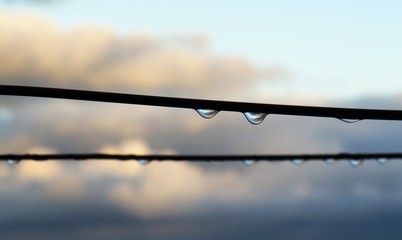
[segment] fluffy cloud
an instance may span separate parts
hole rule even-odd
[[[241,180],[238,172],[232,169],[211,172],[188,163],[155,162],[145,166],[133,161],[123,161],[108,160],[100,161],[76,163],[70,163],[55,161],[36,162],[32,161],[25,161],[7,168],[2,168],[1,175],[4,179],[10,178],[18,184],[13,186],[27,194],[33,194],[38,190],[46,195],[36,197],[44,200],[49,199],[76,199],[91,198],[95,195],[107,200],[113,204],[138,216],[151,217],[185,212],[213,196],[215,200],[230,202],[249,199],[251,195],[246,185]],[[107,145],[101,148],[101,152],[114,153],[128,153],[145,154],[153,152],[144,141],[137,139],[130,139],[116,146]],[[37,147],[27,152],[50,153],[55,150]],[[220,191],[224,188],[232,188],[232,191]],[[9,192],[8,188],[0,189],[4,193]],[[94,193],[92,189],[99,189]],[[103,190],[98,188],[104,186]],[[170,151],[165,149],[165,153]],[[31,189],[31,185],[36,187]]]
[[[64,162],[50,161],[44,162],[24,161],[16,166],[0,165],[1,210],[0,223],[8,222],[11,215],[33,225],[38,219],[46,222],[48,215],[59,219],[58,211],[68,215],[65,206],[77,207],[80,217],[95,216],[93,221],[98,220],[99,206],[107,210],[108,218],[120,210],[124,219],[153,219],[192,212],[209,214],[209,220],[222,227],[226,223],[243,229],[242,225],[232,225],[237,213],[248,217],[244,224],[257,223],[264,232],[261,219],[274,223],[276,219],[293,219],[293,214],[311,219],[322,214],[320,206],[326,206],[325,212],[332,216],[369,212],[373,200],[391,207],[400,201],[400,166],[394,162],[382,167],[368,162],[359,169],[352,169],[346,162],[328,166],[322,163],[307,163],[298,168],[288,163],[277,164],[261,163],[249,168],[240,163],[230,164],[204,164],[156,162],[143,166],[133,161],[112,161]],[[287,153],[399,150],[401,140],[398,123],[363,121],[350,126],[337,120],[276,116],[269,115],[261,126],[250,125],[241,114],[221,112],[211,120],[202,119],[195,111],[56,100],[1,97],[0,114],[0,152],[61,152],[154,153],[224,154]],[[19,84],[109,90],[156,94],[226,98],[256,88],[251,86],[267,76],[243,58],[220,57],[210,53],[204,36],[177,36],[169,39],[141,34],[120,37],[108,29],[89,27],[63,32],[48,21],[24,14],[17,16],[0,13],[0,84]],[[383,106],[400,106],[400,98],[385,101]],[[23,212],[9,206],[15,206],[14,202],[18,202],[30,211]],[[52,209],[48,214],[31,214]],[[25,221],[30,216],[34,221]],[[370,102],[367,98],[362,104]]]
[[[121,36],[106,28],[89,27],[78,27],[68,31],[61,31],[50,22],[27,14],[14,15],[0,12],[0,59],[2,63],[0,67],[1,83],[81,88],[143,92],[178,94],[199,94],[203,96],[220,93],[223,88],[227,93],[252,86],[260,77],[267,77],[269,73],[259,70],[242,57],[216,57],[207,50],[205,36],[177,36],[165,38],[142,34]],[[275,69],[273,75],[277,74]]]

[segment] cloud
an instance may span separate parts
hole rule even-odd
[[[143,166],[134,161],[110,161],[65,162],[50,161],[44,162],[24,161],[16,166],[0,165],[1,222],[17,219],[16,224],[6,230],[0,226],[0,232],[8,231],[16,235],[20,234],[18,230],[30,228],[33,233],[42,227],[44,234],[50,231],[44,226],[52,223],[63,229],[67,225],[84,236],[93,236],[102,233],[116,234],[121,230],[128,235],[133,235],[133,225],[141,233],[141,220],[159,227],[149,232],[162,235],[164,231],[173,234],[188,225],[188,236],[206,236],[205,225],[210,232],[244,239],[251,235],[255,228],[263,236],[267,229],[266,221],[278,237],[280,228],[293,229],[304,236],[325,236],[326,231],[320,235],[312,224],[307,231],[292,221],[300,219],[313,224],[321,223],[323,212],[332,218],[344,221],[348,217],[377,216],[374,207],[383,206],[390,212],[401,200],[400,167],[396,161],[384,166],[366,162],[360,169],[354,169],[344,162],[329,166],[322,163],[307,163],[299,167],[286,163],[277,164],[263,163],[248,167],[241,163],[223,164],[155,162]],[[1,133],[0,152],[72,152],[145,153],[232,154],[287,153],[400,150],[399,123],[364,121],[349,125],[336,120],[278,116],[269,115],[261,125],[253,126],[239,113],[222,112],[210,120],[201,119],[195,111],[57,100],[1,97],[0,118]],[[222,57],[209,52],[205,36],[178,36],[164,38],[142,34],[120,36],[105,28],[81,27],[64,33],[48,21],[24,14],[18,16],[1,13],[0,18],[0,76],[1,84],[18,84],[96,89],[171,95],[213,97],[225,99],[256,88],[267,75],[242,57]],[[381,106],[400,106],[401,98],[374,101]],[[15,202],[24,207],[24,212],[16,208]],[[112,222],[124,222],[125,226],[115,226]],[[365,99],[361,104],[370,104],[370,99]],[[94,225],[89,226],[85,219],[90,219]],[[78,218],[80,226],[73,224]],[[38,221],[44,225],[34,225]]]
[[[41,199],[60,199],[64,200],[85,198],[97,195],[103,199],[107,199],[113,204],[138,216],[147,217],[154,217],[185,212],[196,206],[213,195],[216,200],[230,202],[248,199],[247,188],[241,181],[238,174],[232,169],[224,170],[217,172],[209,172],[190,163],[183,162],[179,163],[154,162],[144,166],[134,161],[102,161],[75,163],[52,161],[39,162],[35,161],[24,161],[1,172],[3,178],[10,178],[18,184],[14,188],[24,191],[27,196],[38,191],[46,194],[37,197]],[[102,153],[126,153],[145,154],[153,152],[144,141],[136,139],[130,139],[116,146],[107,145],[101,148]],[[26,152],[45,153],[51,153],[55,150],[42,147],[36,147]],[[232,191],[220,192],[223,187],[234,187]],[[6,188],[0,190],[4,193],[10,191]],[[100,186],[105,188],[94,191]],[[165,149],[165,153],[170,151]]]
[[[8,122],[12,120],[13,120],[13,115],[11,111],[7,108],[5,107],[1,107],[0,105],[0,123],[3,122]]]
[[[400,193],[400,165],[397,161],[381,166],[373,162],[367,162],[358,169],[351,168],[346,162],[330,165],[308,162],[298,168],[289,163],[273,164],[263,162],[251,167],[245,166],[241,163],[223,164],[201,164],[162,162],[153,162],[145,166],[133,161],[43,162],[25,161],[16,166],[1,166],[0,171],[1,180],[0,187],[1,194],[8,197],[1,200],[3,208],[9,205],[7,199],[21,199],[24,209],[32,209],[24,213],[10,210],[2,213],[35,225],[27,230],[33,236],[38,236],[43,226],[34,224],[38,222],[50,227],[49,215],[55,214],[59,220],[53,220],[53,234],[59,234],[66,230],[54,230],[57,225],[66,221],[69,228],[83,236],[98,236],[94,228],[102,228],[106,236],[154,236],[152,232],[166,231],[164,237],[174,239],[182,226],[189,226],[185,236],[196,237],[208,233],[221,237],[244,238],[246,232],[262,236],[267,234],[267,226],[272,227],[271,235],[279,236],[290,229],[302,234],[321,236],[338,236],[334,228],[350,231],[349,225],[335,223],[354,223],[348,219],[374,219],[382,215],[385,221],[392,221],[392,210],[396,209],[402,197]],[[336,152],[345,149],[344,143],[352,139],[364,150],[371,129],[377,129],[376,139],[388,138],[387,133],[398,128],[396,123],[382,125],[378,122],[364,121],[353,125],[330,119],[292,118],[269,116],[261,126],[251,126],[241,114],[221,113],[211,120],[205,120],[199,117],[195,111],[139,110],[128,111],[125,106],[103,106],[95,104],[69,103],[61,102],[49,103],[32,101],[17,109],[10,108],[15,120],[7,124],[17,135],[1,140],[11,148],[2,147],[2,152],[12,149],[24,152],[34,145],[51,147],[55,150],[74,151],[90,149],[113,153],[154,153],[166,151],[182,153],[213,153],[324,152]],[[189,130],[183,123],[197,121],[201,127]],[[231,230],[224,233],[215,229],[218,225],[222,230],[229,225]],[[15,229],[28,229],[18,222],[13,225]],[[15,236],[22,234],[11,228],[8,234]],[[65,206],[70,206],[70,214],[62,211]],[[78,220],[77,225],[67,223],[72,219]],[[77,219],[90,219],[93,225]],[[137,224],[148,226],[131,230]],[[41,209],[47,214],[40,214],[33,209]],[[392,141],[399,142],[400,137],[395,135]],[[376,213],[380,207],[384,211],[383,215]],[[385,136],[381,136],[381,130],[386,128]],[[377,143],[389,145],[384,139]],[[299,222],[301,218],[305,224],[302,228]],[[116,226],[111,221],[117,221],[121,224]],[[332,219],[334,223],[329,220],[323,223],[323,219]],[[155,228],[151,232],[149,223]],[[318,232],[316,227],[323,224]],[[100,206],[101,211],[93,206]],[[164,221],[172,224],[167,226]]]
[[[259,78],[268,76],[266,69],[259,70],[243,57],[219,57],[208,51],[206,37],[201,35],[177,36],[165,38],[144,34],[135,34],[124,36],[118,35],[110,29],[90,26],[83,26],[75,28],[70,31],[63,31],[50,22],[28,14],[9,14],[0,11],[0,59],[3,63],[0,67],[0,76],[3,84],[15,84],[81,88],[124,91],[137,93],[142,92],[152,93],[187,94],[204,96],[219,95],[224,88],[226,92],[236,91],[253,86]]]

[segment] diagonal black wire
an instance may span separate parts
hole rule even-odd
[[[117,160],[128,160],[171,161],[235,161],[253,160],[258,161],[262,160],[269,161],[285,161],[298,159],[301,160],[326,160],[330,159],[337,160],[349,160],[353,159],[364,160],[374,160],[383,158],[390,159],[402,159],[402,153],[349,153],[327,154],[297,154],[275,155],[163,155],[165,154],[157,155],[146,155],[124,154],[115,154],[93,153],[88,154],[0,154],[0,161],[17,160],[15,161],[24,160],[91,160],[89,159],[98,160],[108,160],[112,159]]]
[[[115,103],[133,104],[155,106],[194,109],[211,109],[219,111],[227,111],[260,113],[286,115],[321,117],[344,119],[351,119],[398,120],[402,120],[402,111],[398,110],[357,109],[308,106],[283,105],[224,101],[179,98],[155,96],[116,93],[53,88],[24,86],[0,85],[0,95],[8,95],[34,97],[53,98],[91,101]]]

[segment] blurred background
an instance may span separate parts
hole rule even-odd
[[[402,29],[402,3],[398,1],[320,1],[316,0],[254,1],[183,1],[25,0],[0,0],[0,84],[39,86],[121,92],[139,94],[284,104],[349,107],[399,109],[402,102]],[[236,163],[152,162],[145,167],[133,161],[125,162],[116,161],[46,162],[24,161],[14,165],[0,162],[0,235],[2,239],[306,239],[400,239],[402,215],[402,162],[392,160],[383,166],[369,160],[356,169],[344,161],[330,165],[320,162],[307,162],[297,167],[288,162],[276,163],[261,162],[252,166]],[[203,119],[193,110],[0,96],[0,153],[84,153],[93,152],[147,154],[156,153],[183,154],[273,154],[361,152],[400,152],[402,143],[401,123],[389,121],[362,121],[352,124],[330,119],[269,115],[261,125],[253,126],[239,113],[222,112],[210,120]]]

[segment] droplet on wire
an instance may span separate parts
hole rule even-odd
[[[210,119],[214,117],[219,111],[218,110],[206,109],[195,109],[200,116],[206,119]]]
[[[344,118],[340,118],[338,119],[346,123],[355,123],[360,121],[363,119],[350,119]]]
[[[19,161],[14,159],[9,159],[6,161],[8,165],[13,166],[11,165],[16,165]]]
[[[256,125],[260,124],[264,120],[267,115],[266,113],[247,112],[245,112],[243,113],[248,121],[252,124]]]
[[[146,165],[150,163],[150,160],[144,159],[140,159],[139,158],[138,163],[142,165]]]
[[[389,160],[388,158],[377,158],[376,160],[379,164],[383,165],[387,163]]]
[[[325,163],[330,165],[334,163],[335,163],[336,160],[333,158],[327,158],[323,160]]]
[[[248,166],[255,165],[257,162],[255,160],[249,159],[245,159],[243,162],[244,164]]]
[[[357,167],[363,164],[363,160],[359,159],[351,159],[350,161],[349,159],[349,164],[353,167]]]
[[[297,166],[298,166],[304,163],[304,160],[302,159],[292,159],[291,162],[293,164]]]

